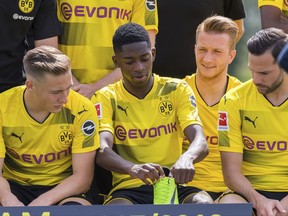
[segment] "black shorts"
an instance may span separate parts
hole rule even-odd
[[[133,203],[134,204],[153,204],[153,186],[151,185],[145,185],[135,188],[125,189],[121,189],[113,192],[105,202],[104,204],[108,204],[111,200],[119,198],[126,199]],[[177,185],[178,193],[179,203],[183,203],[184,201],[189,195],[199,193],[197,192],[203,191],[195,187],[188,186],[186,187]]]
[[[255,190],[259,193],[269,199],[279,200],[280,201],[285,197],[288,195],[288,192],[272,192],[259,190]],[[246,196],[244,196],[239,193],[229,190],[225,192],[222,194],[222,198],[225,195],[230,193],[234,193],[240,196],[248,202],[248,200],[244,197]]]
[[[31,202],[42,194],[50,190],[56,186],[43,186],[41,185],[25,186],[10,180],[8,180],[8,182],[10,186],[11,191],[18,199],[21,202],[26,206],[30,204]],[[86,194],[82,194],[72,197],[76,197],[84,199],[91,203],[91,198],[90,200],[91,195],[88,193]]]
[[[288,195],[288,192],[271,192],[259,190],[255,190],[259,193],[269,199],[272,199],[280,201],[285,197]],[[238,195],[240,196],[248,202],[248,200],[242,195],[238,193],[231,190],[228,190],[224,192],[220,197],[220,199],[224,196],[228,194],[233,194],[233,193]],[[256,209],[253,208],[254,215],[257,215],[257,213]]]
[[[280,201],[285,197],[288,195],[288,192],[269,192],[267,191],[255,190],[259,193],[269,199],[279,200]]]
[[[220,197],[223,193],[224,192],[216,192],[206,191],[211,197],[214,201]]]

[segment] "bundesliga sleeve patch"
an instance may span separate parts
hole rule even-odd
[[[229,130],[228,121],[228,113],[223,111],[219,111],[218,114],[218,130],[221,131],[225,131]]]
[[[88,120],[84,122],[82,126],[82,130],[84,134],[88,136],[92,135],[95,131],[95,124],[92,120]]]
[[[102,119],[102,107],[101,103],[97,103],[96,105],[95,103],[95,107],[97,112],[98,119]]]

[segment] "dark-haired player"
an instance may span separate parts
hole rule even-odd
[[[153,204],[153,183],[164,176],[163,166],[170,167],[172,176],[178,184],[185,184],[193,179],[194,171],[194,163],[203,160],[207,154],[208,150],[198,113],[193,92],[186,82],[178,79],[160,77],[152,72],[152,64],[155,57],[155,48],[151,47],[149,36],[143,27],[134,23],[129,23],[119,27],[113,38],[113,46],[115,54],[113,58],[115,65],[122,70],[123,79],[98,91],[92,99],[98,111],[100,122],[100,129],[101,151],[97,156],[97,163],[107,169],[113,171],[113,188],[105,204]],[[206,192],[194,187],[178,186],[179,203],[211,203],[212,199]],[[191,144],[188,150],[182,155],[182,143],[184,133]]]
[[[287,35],[282,30],[274,28],[269,28],[264,30],[260,30],[247,41],[248,53],[248,66],[252,73],[252,79],[233,89],[227,93],[221,101],[219,107],[219,121],[218,125],[219,135],[219,146],[222,162],[222,166],[225,184],[236,193],[224,196],[220,201],[225,202],[237,202],[243,198],[252,203],[258,215],[265,216],[284,215],[288,209],[288,165],[286,162],[288,158],[288,138],[287,134],[288,104],[288,72],[279,66],[277,62],[277,58],[280,52],[287,43]]]

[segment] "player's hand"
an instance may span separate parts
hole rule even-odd
[[[287,213],[284,208],[280,202],[281,201],[265,198],[267,197],[262,196],[262,198],[253,203],[253,207],[257,210],[257,216],[283,216],[287,214]]]
[[[138,178],[142,180],[146,185],[151,185],[149,184],[156,182],[154,181],[159,181],[160,177],[164,177],[165,175],[163,170],[161,166],[157,164],[149,163],[145,164],[136,164],[132,166],[129,172],[129,175],[133,178]],[[150,182],[149,180],[150,178]]]
[[[28,206],[48,206],[52,205],[51,200],[50,198],[49,200],[49,198],[45,193],[41,195],[37,198],[32,201]]]
[[[275,215],[276,216],[288,216],[288,215],[287,211],[286,213],[279,212],[278,210],[274,209],[273,212]]]
[[[92,84],[88,85],[90,84],[77,84],[79,85],[74,85],[73,84],[72,89],[75,91],[88,98],[88,99],[92,99],[91,98],[95,92],[97,90],[95,89],[94,89]]]
[[[3,200],[1,200],[1,204],[3,207],[18,206],[24,206],[24,204],[18,200],[18,199],[14,194],[10,193],[6,195],[5,196]]]
[[[192,181],[193,178],[195,173],[195,169],[193,163],[190,159],[185,159],[185,157],[181,157],[184,155],[182,155],[177,161],[171,169],[171,174],[177,184],[185,184],[191,181]]]

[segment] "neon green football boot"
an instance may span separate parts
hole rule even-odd
[[[177,186],[174,178],[166,177],[162,177],[159,182],[157,182],[153,185],[154,189],[154,204],[179,204]]]

